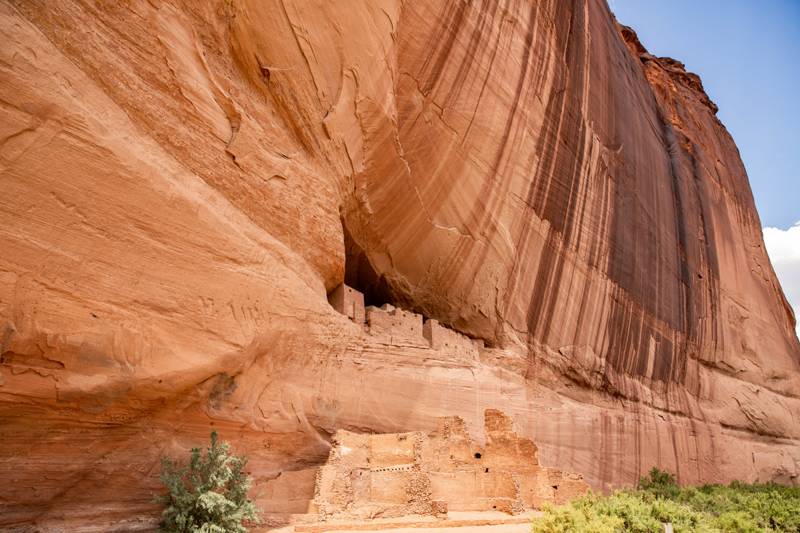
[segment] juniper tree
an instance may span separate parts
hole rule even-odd
[[[219,442],[216,430],[211,435],[211,444],[203,455],[200,448],[192,448],[188,466],[163,458],[161,480],[169,492],[157,500],[167,506],[162,514],[161,531],[172,533],[243,533],[247,531],[245,523],[258,523],[256,506],[246,496],[252,480],[244,471],[247,460],[244,456],[230,455],[228,442]]]

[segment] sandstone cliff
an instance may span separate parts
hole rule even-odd
[[[800,350],[791,313],[768,261],[744,166],[699,79],[676,61],[648,55],[631,30],[618,26],[604,1],[262,0],[84,2],[80,0],[1,0],[0,7],[0,427],[1,437],[0,527],[31,524],[80,530],[146,527],[161,454],[177,454],[206,439],[212,426],[249,456],[261,504],[279,512],[281,503],[267,498],[269,480],[325,461],[333,433],[431,431],[438,416],[461,416],[472,430],[480,427],[485,408],[500,408],[513,418],[524,437],[535,438],[543,464],[581,473],[598,490],[631,482],[654,464],[676,472],[681,482],[770,479],[796,483],[800,469]],[[345,280],[374,304],[392,303],[485,342],[477,357],[450,357],[448,352],[371,334],[330,307],[326,295]]]

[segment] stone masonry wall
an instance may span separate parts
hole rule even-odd
[[[485,412],[486,445],[482,447],[470,438],[463,420],[458,417],[440,418],[437,430],[429,434],[419,432],[371,435],[340,431],[336,433],[328,461],[319,471],[312,509],[319,514],[320,519],[393,517],[412,514],[439,515],[448,511],[481,511],[498,510],[513,514],[548,503],[561,503],[586,492],[588,486],[578,474],[564,474],[559,470],[543,467],[538,462],[536,445],[531,441],[515,434],[511,420],[499,411],[490,409]]]

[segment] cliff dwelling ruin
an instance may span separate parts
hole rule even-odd
[[[497,409],[487,409],[484,414],[484,444],[470,437],[464,420],[456,416],[438,418],[437,429],[429,433],[419,431],[383,434],[364,434],[339,429],[335,435],[327,462],[318,468],[289,473],[269,483],[270,495],[277,500],[294,498],[295,506],[282,510],[298,514],[307,513],[309,519],[325,521],[400,517],[410,515],[445,516],[448,511],[500,511],[511,514],[542,507],[545,503],[560,504],[585,493],[589,488],[582,476],[539,464],[536,446],[531,440],[517,436],[510,418]],[[303,485],[305,481],[305,493],[296,490]]]
[[[366,332],[376,340],[395,346],[409,346],[447,351],[454,359],[478,360],[478,351],[484,347],[484,341],[480,339],[473,339],[442,325],[436,319],[425,319],[422,315],[385,303],[381,307],[365,306],[365,297],[361,292],[345,284],[341,284],[328,295],[329,303],[339,312],[357,324],[364,326]]]
[[[580,474],[570,474],[540,465],[535,444],[531,440],[517,436],[511,419],[499,410],[487,409],[484,414],[484,445],[472,439],[464,420],[457,416],[439,417],[436,430],[429,433],[421,431],[375,434],[337,430],[327,462],[317,469],[303,473],[296,472],[275,481],[272,494],[286,500],[290,486],[298,487],[298,479],[304,479],[306,496],[296,495],[292,512],[303,512],[307,500],[307,511],[321,520],[383,518],[416,515],[444,516],[449,511],[499,511],[514,514],[550,503],[562,503],[587,491],[588,487]],[[387,304],[378,307],[365,305],[365,296],[353,287],[341,284],[329,294],[329,303],[339,312],[363,328],[373,342],[441,351],[454,360],[477,361],[484,342],[470,338],[421,315]]]

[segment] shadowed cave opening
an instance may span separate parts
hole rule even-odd
[[[344,283],[364,294],[364,306],[374,306],[379,307],[387,303],[394,305],[399,305],[390,288],[385,276],[378,274],[372,266],[365,252],[353,238],[345,223],[343,227],[345,250],[345,274]]]
[[[474,335],[440,316],[434,316],[429,313],[408,295],[393,288],[384,274],[379,274],[373,266],[364,250],[354,238],[343,217],[342,225],[345,253],[345,261],[344,284],[363,294],[365,307],[371,306],[380,307],[387,304],[422,315],[423,321],[435,318],[442,324],[471,338],[482,340],[485,346],[491,348],[496,346],[492,339]]]

